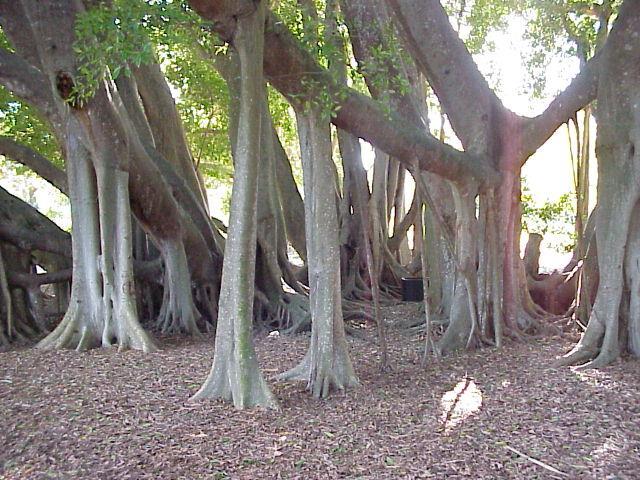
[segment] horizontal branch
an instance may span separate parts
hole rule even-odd
[[[0,187],[0,240],[10,243],[24,250],[39,250],[57,254],[71,258],[71,239],[70,234],[64,231],[48,218],[32,206]]]
[[[0,84],[19,98],[30,104],[38,106],[48,117],[55,112],[55,107],[50,93],[51,91],[49,81],[45,75],[39,70],[28,63],[18,55],[10,52],[6,49],[0,48]]]
[[[72,278],[72,269],[70,268],[54,272],[38,273],[8,272],[8,284],[26,289],[39,286],[70,281]],[[152,283],[162,284],[162,260],[159,258],[154,260],[143,262],[134,261],[134,273],[136,277]]]
[[[65,269],[58,271],[49,273],[35,274],[16,272],[8,272],[8,284],[26,289],[45,285],[65,282],[70,280],[72,276],[72,269]]]
[[[0,137],[0,155],[3,155],[29,168],[35,173],[47,181],[67,196],[68,192],[66,173],[57,167],[48,159],[29,147],[17,142],[9,137]]]
[[[10,243],[15,246],[26,251],[38,250],[61,255],[71,259],[71,240],[70,236],[62,242],[60,239],[54,239],[41,233],[25,228],[21,228],[11,224],[0,222],[0,240]]]
[[[597,91],[599,67],[603,52],[593,57],[582,69],[565,90],[555,97],[543,113],[527,121],[523,138],[523,162],[532,155],[540,146],[546,142],[561,125],[565,123],[581,109],[595,99]]]
[[[268,16],[265,35],[264,73],[270,83],[294,105],[300,106],[306,101],[318,99],[320,89],[328,93],[335,107],[332,122],[338,127],[370,143],[396,158],[410,168],[417,162],[420,168],[456,182],[473,177],[478,183],[493,185],[497,183],[499,175],[487,158],[464,153],[442,143],[425,131],[415,128],[398,113],[385,111],[379,104],[352,89],[340,85],[327,70],[321,67],[309,53],[302,48],[281,19],[272,13]],[[234,2],[197,0],[189,0],[192,7],[206,19],[214,22],[214,29],[224,40],[231,41],[235,27],[235,13]]]

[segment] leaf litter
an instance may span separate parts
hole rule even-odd
[[[273,478],[309,479],[358,478],[536,479],[551,478],[600,479],[637,479],[640,459],[640,362],[629,359],[601,370],[583,371],[550,368],[555,357],[569,350],[574,339],[546,338],[530,343],[510,343],[501,351],[490,349],[456,354],[421,367],[422,338],[401,327],[419,314],[417,305],[386,306],[384,313],[389,325],[389,351],[393,370],[380,373],[373,326],[363,329],[364,338],[349,338],[351,354],[361,385],[356,389],[336,393],[326,401],[315,401],[300,383],[275,383],[273,377],[295,365],[305,353],[310,336],[258,335],[255,341],[260,362],[282,407],[280,411],[255,410],[237,411],[231,406],[217,401],[189,401],[209,372],[214,339],[158,338],[163,350],[152,354],[111,349],[86,352],[21,349],[0,354],[0,417],[4,420],[0,436],[0,478],[5,479],[240,479]]]

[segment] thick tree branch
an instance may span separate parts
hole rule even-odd
[[[466,147],[482,133],[479,128],[493,129],[508,117],[510,122],[520,123],[524,130],[519,155],[522,162],[526,161],[555,131],[575,113],[595,98],[600,54],[593,58],[572,82],[567,89],[556,97],[542,114],[532,119],[527,119],[517,116],[504,107],[489,86],[474,62],[472,57],[452,27],[438,0],[386,0],[393,9],[405,41],[420,69],[428,78],[449,116],[452,126]]]
[[[8,280],[9,284],[27,289],[44,285],[64,282],[72,279],[72,269],[64,269],[59,271],[37,274],[33,274],[18,272],[8,272]],[[162,261],[160,257],[154,260],[142,262],[134,261],[134,273],[136,277],[152,283],[162,284]]]
[[[71,239],[69,234],[61,229],[48,218],[30,205],[0,187],[0,240],[6,241],[26,250],[40,250],[71,257]]]
[[[341,0],[341,8],[349,31],[353,52],[368,88],[373,98],[379,100],[385,95],[390,96],[391,104],[397,110],[402,112],[404,117],[409,118],[418,129],[427,129],[427,119],[422,118],[421,100],[414,95],[414,91],[420,82],[419,74],[415,65],[411,61],[408,65],[399,53],[392,56],[380,58],[377,52],[394,50],[396,45],[390,45],[388,36],[382,29],[391,21],[384,0]],[[403,89],[394,85],[398,78],[408,82],[414,87],[407,92],[400,93]],[[380,82],[375,80],[382,74],[388,82]]]
[[[414,127],[397,113],[385,111],[373,100],[341,85],[304,50],[279,18],[270,13],[267,19],[265,38],[264,72],[269,82],[293,103],[298,105],[306,100],[318,98],[319,89],[325,89],[335,103],[337,112],[332,120],[336,126],[366,140],[409,166],[417,161],[421,169],[432,172],[456,182],[471,176],[482,184],[495,184],[500,177],[486,158],[465,153],[443,144],[429,134]],[[192,7],[205,18],[214,22],[214,30],[226,40],[230,40],[233,35],[235,10],[231,2],[198,0],[189,0]]]
[[[9,284],[15,286],[27,289],[49,284],[60,283],[65,282],[70,280],[72,276],[72,269],[65,269],[54,272],[38,274],[31,274],[19,272],[8,272],[8,280]]]
[[[38,175],[47,181],[67,196],[68,194],[66,173],[62,170],[58,168],[49,160],[34,150],[25,145],[19,143],[9,137],[0,137],[0,155],[3,155],[29,168]]]
[[[0,221],[0,240],[10,243],[21,249],[26,251],[37,250],[58,254],[71,259],[71,239],[67,233],[67,238],[61,239],[56,239],[38,232],[25,228],[18,227],[14,225],[5,223]]]
[[[523,162],[533,154],[541,145],[545,143],[560,126],[565,123],[578,111],[586,106],[595,98],[597,91],[599,69],[601,54],[597,54],[585,66],[582,70],[573,80],[568,87],[553,100],[543,113],[527,121],[523,138]]]
[[[498,119],[494,117],[504,109],[500,101],[491,89],[475,63],[470,53],[451,25],[447,15],[439,0],[386,0],[395,15],[396,22],[407,47],[418,67],[428,79],[444,109],[448,114],[452,127],[466,149],[476,144],[486,145],[487,132]]]
[[[30,104],[39,106],[48,116],[55,111],[54,104],[50,95],[51,90],[48,79],[41,71],[27,63],[19,56],[4,49],[0,48],[0,84],[2,85],[19,98]]]

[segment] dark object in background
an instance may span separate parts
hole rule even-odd
[[[402,286],[402,300],[408,302],[418,302],[423,301],[424,297],[423,280],[422,278],[401,278]]]

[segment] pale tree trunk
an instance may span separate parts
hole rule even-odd
[[[74,347],[80,350],[97,346],[109,346],[116,340],[121,348],[131,347],[149,351],[155,348],[136,322],[135,309],[130,302],[131,290],[129,270],[119,265],[116,273],[118,282],[125,290],[121,288],[114,293],[114,266],[113,251],[107,244],[107,256],[102,254],[97,181],[90,159],[90,154],[81,143],[79,136],[80,127],[74,119],[70,118],[66,149],[67,155],[73,230],[72,242],[74,279],[67,313],[55,330],[37,345],[41,348],[57,348]],[[122,195],[117,186],[110,198],[106,199],[103,187],[103,199],[109,201],[116,211],[103,212],[103,226],[114,225],[117,220],[114,216],[120,208],[114,203],[119,203],[118,195]],[[126,232],[118,232],[125,235],[117,242],[125,244],[118,249],[126,248],[130,238],[126,238]],[[113,239],[117,232],[112,230],[109,238]],[[124,254],[122,260],[132,262]],[[115,317],[111,312],[113,308],[117,309]],[[130,216],[125,223],[130,226]],[[120,183],[127,178],[121,178]],[[123,295],[116,294],[123,291]]]
[[[241,73],[241,97],[234,177],[228,233],[225,250],[213,364],[209,376],[194,398],[218,398],[233,402],[237,409],[258,406],[277,408],[277,403],[261,373],[252,341],[256,241],[256,228],[257,178],[259,170],[260,150],[260,134],[263,103],[261,99],[263,92],[262,64],[265,12],[265,1],[255,4],[255,10],[243,11],[239,17],[233,43],[239,54]]]
[[[393,236],[396,232],[400,233],[398,228],[407,213],[406,208],[406,193],[405,184],[407,172],[405,168],[399,164],[398,179],[394,200],[394,215],[393,219],[394,223]],[[409,247],[408,236],[406,232],[400,237],[402,238],[397,253],[399,262],[403,265],[407,265],[411,259],[411,252]]]
[[[78,126],[71,128],[74,120],[70,120],[66,146],[67,168],[73,230],[72,240],[74,280],[72,284],[68,309],[63,319],[54,331],[40,342],[39,346],[45,348],[64,348],[68,346],[87,347],[87,341],[91,336],[94,343],[102,340],[102,307],[101,282],[98,264],[100,252],[100,242],[98,228],[97,188],[89,153],[82,145],[78,135]]]
[[[583,258],[585,252],[584,241],[584,234],[588,216],[589,196],[589,174],[590,152],[590,129],[591,109],[588,105],[583,111],[583,120],[581,128],[577,116],[572,119],[576,140],[576,145],[575,154],[571,146],[571,136],[569,135],[572,163],[573,163],[574,189],[576,196],[576,209],[575,224],[576,244],[575,249],[578,259]],[[568,123],[567,128],[570,132],[570,127]]]
[[[421,174],[433,201],[433,205],[427,205],[425,212],[424,224],[426,245],[423,251],[427,256],[426,260],[427,274],[429,278],[428,287],[432,311],[434,315],[448,316],[452,306],[455,287],[456,267],[455,252],[451,250],[447,244],[446,236],[452,234],[455,238],[455,210],[451,188],[447,181],[430,174]]]
[[[142,68],[148,75],[135,77],[120,76],[117,81],[118,90],[142,144],[154,147],[170,162],[174,165],[185,181],[186,187],[192,192],[192,196],[206,213],[206,203],[203,199],[179,119],[174,118],[177,114],[174,103],[164,79],[158,79],[156,69],[152,66]],[[156,323],[162,333],[187,333],[197,337],[201,334],[195,322],[200,316],[194,303],[191,285],[192,279],[184,244],[182,228],[174,231],[167,230],[164,235],[156,239],[164,264],[163,299]],[[140,84],[146,85],[150,78],[155,79],[156,90],[160,90],[165,95],[154,93],[153,99],[159,106],[148,100],[144,111],[139,94]],[[167,119],[167,125],[157,126],[163,119]]]
[[[383,264],[382,245],[387,239],[387,220],[388,216],[387,203],[387,177],[390,160],[388,155],[376,148],[375,152],[373,176],[369,209],[369,213],[372,224],[372,240],[374,261],[376,262],[376,270],[382,275]]]
[[[80,143],[83,129],[71,116],[68,120],[67,147],[68,169],[72,208],[74,277],[69,308],[63,320],[53,332],[39,343],[39,348],[57,348],[74,347],[80,350],[117,343],[120,349],[133,348],[151,352],[155,347],[138,322],[134,295],[131,226],[128,189],[128,173],[116,167],[108,145],[101,139],[95,140],[103,149],[87,152]],[[100,159],[97,168],[91,162],[91,157]]]
[[[310,112],[298,112],[297,119],[302,154],[305,198],[307,245],[312,326],[311,341],[308,352],[300,364],[279,377],[283,380],[301,380],[307,382],[307,387],[317,399],[327,397],[333,389],[341,390],[356,386],[358,382],[349,357],[342,316],[338,227],[336,212],[336,197],[334,189],[327,186],[335,185],[331,153],[331,144],[329,124],[315,107],[309,106]]]
[[[477,308],[475,302],[476,292],[477,226],[477,221],[475,215],[475,192],[473,187],[461,189],[453,187],[453,196],[457,214],[456,219],[455,243],[456,259],[456,278],[451,308],[449,315],[449,325],[438,345],[439,352],[444,354],[471,346],[473,335],[477,333]]]
[[[258,179],[257,222],[257,239],[259,248],[256,258],[256,302],[255,315],[265,323],[275,323],[277,327],[288,332],[295,332],[310,326],[310,318],[306,294],[291,267],[287,253],[288,239],[303,259],[307,258],[304,235],[304,205],[294,180],[290,163],[281,144],[269,111],[267,90],[263,86],[261,136],[261,174]],[[226,54],[213,56],[201,52],[213,61],[215,67],[227,83],[230,98],[229,137],[232,151],[235,157],[241,98],[241,80],[239,59],[235,51],[229,50]],[[296,293],[305,293],[305,297],[285,293],[282,284],[283,279]]]
[[[437,358],[438,354],[432,335],[432,301],[430,297],[431,292],[428,260],[429,254],[427,246],[429,242],[428,237],[428,229],[433,226],[428,221],[428,214],[429,206],[421,197],[419,188],[416,186],[415,196],[419,199],[420,209],[416,225],[416,229],[415,236],[420,238],[421,252],[421,262],[423,286],[424,295],[423,299],[423,303],[425,311],[425,341],[422,362],[425,366],[432,355]]]
[[[157,154],[143,146],[110,79],[100,83],[96,95],[83,106],[67,104],[67,93],[54,87],[65,82],[72,85],[76,62],[72,47],[75,40],[73,24],[76,15],[83,11],[78,3],[59,1],[42,4],[25,0],[19,4],[3,5],[0,13],[5,27],[20,54],[32,64],[30,68],[16,58],[21,84],[14,90],[27,101],[31,100],[51,122],[62,145],[73,143],[87,145],[89,158],[85,178],[89,178],[80,196],[99,201],[99,205],[87,215],[88,230],[95,231],[99,247],[79,247],[87,258],[81,269],[86,269],[91,279],[97,275],[99,300],[89,293],[84,301],[86,285],[75,286],[76,298],[71,304],[65,322],[43,342],[42,346],[74,346],[83,348],[87,345],[112,343],[116,341],[122,347],[132,346],[146,350],[153,348],[150,341],[135,322],[134,290],[130,288],[131,266],[120,262],[131,262],[130,255],[125,255],[126,243],[131,247],[131,237],[118,224],[129,210],[129,188],[134,194],[137,217],[158,238],[174,237],[186,215],[178,206],[165,182],[166,164],[154,165],[153,160]],[[197,233],[193,225],[185,221],[189,247],[200,253],[198,272],[211,271],[211,252],[201,248],[206,244],[213,245],[205,229]],[[22,91],[34,78],[46,79],[47,89]],[[80,315],[81,320],[73,320],[79,304],[99,316]],[[78,155],[65,149],[64,154],[72,164]],[[85,226],[75,235],[82,246]],[[85,206],[77,205],[78,218],[82,218]],[[173,181],[173,193],[180,193],[180,186]],[[185,208],[190,213],[198,211],[185,202]],[[210,221],[195,215],[202,224]],[[121,239],[113,240],[116,233],[122,233]],[[90,330],[83,324],[94,322]],[[74,279],[83,278],[80,272]]]
[[[598,87],[598,112],[599,128],[596,143],[598,158],[598,208],[596,220],[596,239],[598,248],[599,286],[586,331],[575,348],[557,362],[562,365],[586,363],[585,367],[601,367],[616,360],[624,348],[619,334],[621,319],[629,314],[629,322],[622,322],[622,327],[627,328],[630,350],[637,355],[640,342],[638,323],[638,268],[634,262],[638,256],[638,224],[640,189],[640,89],[638,66],[640,62],[640,7],[637,2],[626,1],[621,8],[618,19],[611,32]],[[625,288],[631,288],[628,295],[623,294]]]
[[[363,165],[360,144],[358,138],[338,128],[338,139],[344,174],[344,190],[343,195],[347,212],[342,216],[349,218],[351,233],[355,236],[353,240],[356,246],[354,275],[357,283],[357,279],[363,280],[360,273],[361,264],[365,266],[373,307],[373,315],[377,329],[381,371],[389,368],[388,362],[385,320],[381,315],[380,272],[374,256],[379,255],[380,240],[378,244],[378,253],[374,254],[372,243],[372,235],[377,235],[377,229],[372,232],[369,205],[370,193],[367,175]],[[335,52],[334,56],[330,60],[330,69],[335,72],[343,84],[347,84],[346,58],[344,41],[338,29],[337,17],[338,13],[338,0],[331,0],[327,2],[325,14],[325,40],[327,44],[332,46]]]
[[[583,261],[583,265],[579,272],[579,278],[576,286],[575,297],[575,307],[574,318],[579,322],[587,323],[591,310],[589,273],[584,268],[591,238],[586,234],[589,212],[589,190],[590,186],[589,177],[590,151],[590,129],[591,107],[589,106],[584,109],[584,121],[581,133],[577,118],[573,118],[576,135],[576,148],[574,165],[574,185],[576,196],[576,208],[575,227],[576,243],[572,260],[565,269],[569,271],[577,266],[579,261]],[[571,152],[572,161],[575,153]],[[569,125],[566,126],[570,132]]]
[[[180,239],[159,241],[159,249],[162,255],[164,263],[163,300],[157,321],[158,328],[164,333],[177,333],[184,332],[196,336],[201,336],[196,323],[200,316],[193,301],[192,288],[187,258],[184,246]]]

